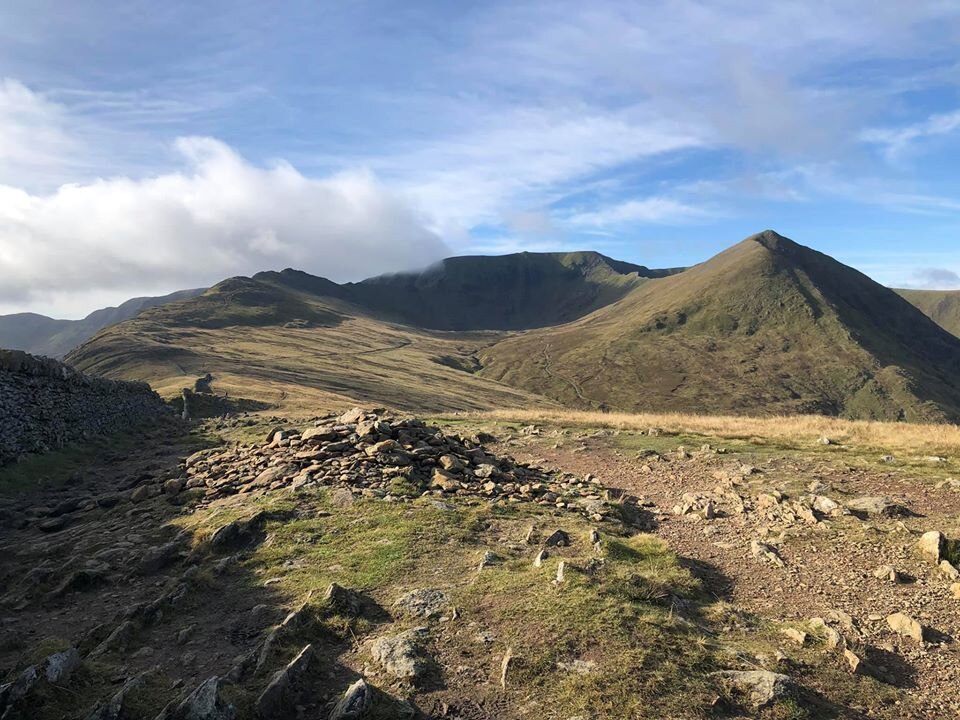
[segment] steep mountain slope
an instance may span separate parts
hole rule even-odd
[[[342,285],[295,270],[260,273],[254,279],[322,296],[339,298],[365,308],[383,318],[416,326],[442,330],[516,330],[553,325],[574,320],[619,299],[651,278],[667,276],[678,270],[656,270],[615,260],[595,252],[571,252],[567,253],[520,253],[502,256],[478,256],[449,258],[421,272],[387,275]]]
[[[173,397],[207,372],[213,374],[213,392],[234,399],[252,399],[292,414],[309,407],[309,412],[361,402],[428,411],[541,405],[548,400],[463,371],[479,367],[474,354],[501,336],[493,333],[439,333],[388,323],[371,316],[368,311],[335,298],[323,297],[248,278],[232,278],[218,284],[199,297],[147,310],[132,320],[109,327],[69,354],[66,361],[85,371],[118,379],[146,380],[164,397]]]
[[[960,336],[960,290],[945,291],[898,289],[898,293],[922,312],[943,328],[955,335]]]
[[[33,313],[22,313],[0,316],[0,347],[22,350],[35,354],[60,358],[107,326],[132,318],[146,309],[197,296],[203,292],[202,288],[174,292],[166,296],[133,298],[117,307],[110,307],[94,311],[84,318],[76,321],[55,319]]]
[[[960,340],[945,332],[895,293],[822,254],[766,230],[684,273],[646,283],[618,302],[573,323],[509,338],[481,353],[482,375],[553,397],[567,404],[632,410],[645,409],[752,414],[815,412],[863,418],[939,420],[960,418]]]

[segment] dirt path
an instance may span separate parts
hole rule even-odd
[[[960,698],[956,692],[960,675],[960,601],[951,596],[950,582],[918,554],[918,535],[934,528],[956,538],[960,493],[947,489],[936,490],[933,481],[911,479],[893,469],[864,470],[790,453],[763,457],[762,465],[736,483],[744,492],[755,496],[779,489],[786,501],[806,490],[808,483],[819,483],[817,492],[842,504],[855,497],[882,495],[910,510],[903,517],[822,517],[816,524],[774,522],[754,510],[738,513],[717,505],[715,518],[706,521],[699,512],[674,514],[685,494],[724,492],[722,479],[735,475],[756,458],[738,454],[693,453],[682,460],[675,455],[637,458],[619,449],[615,438],[593,438],[573,445],[548,437],[525,440],[522,449],[512,449],[517,458],[580,474],[593,473],[605,484],[645,499],[655,520],[654,532],[697,570],[713,594],[766,620],[799,624],[838,610],[851,616],[860,635],[864,666],[884,684],[906,690],[907,703],[882,707],[863,697],[858,707],[871,717],[943,718],[960,716]],[[925,628],[924,644],[893,634],[884,618],[899,611],[916,618]],[[773,546],[785,562],[782,568],[753,556],[750,541],[757,539]],[[873,576],[879,565],[893,565],[905,581],[896,583]],[[798,655],[796,643],[784,637],[781,649],[786,656]],[[847,672],[842,655],[830,660]]]

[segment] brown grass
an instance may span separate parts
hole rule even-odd
[[[906,450],[933,453],[960,452],[960,426],[945,424],[936,425],[847,420],[815,415],[765,417],[717,416],[674,413],[605,413],[588,411],[504,409],[468,414],[471,418],[508,422],[552,424],[567,427],[594,427],[639,431],[655,428],[672,433],[683,433],[728,439],[781,442],[797,445],[815,444],[825,436],[835,442],[885,450]]]

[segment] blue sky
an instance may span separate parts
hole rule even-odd
[[[589,248],[650,266],[690,265],[767,226],[857,267],[884,284],[960,288],[960,2],[745,2],[434,2],[254,3],[38,2],[0,6],[0,275],[0,312],[33,310],[70,318],[129,297],[209,284],[227,276],[293,265],[340,281],[425,265],[443,255]]]

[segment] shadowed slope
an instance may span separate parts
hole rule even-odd
[[[484,375],[577,405],[634,410],[647,409],[754,414],[816,412],[854,417],[920,420],[954,419],[960,412],[960,343],[893,292],[834,260],[766,230],[684,273],[647,283],[623,299],[576,322],[508,339],[483,353]]]
[[[448,330],[514,330],[548,326],[571,321],[618,300],[649,279],[672,274],[675,270],[656,270],[615,260],[595,252],[523,253],[501,256],[478,256],[449,258],[421,272],[386,275],[341,285],[294,270],[261,273],[255,276],[257,280],[318,295],[342,299],[362,307],[381,318],[425,328]]]

